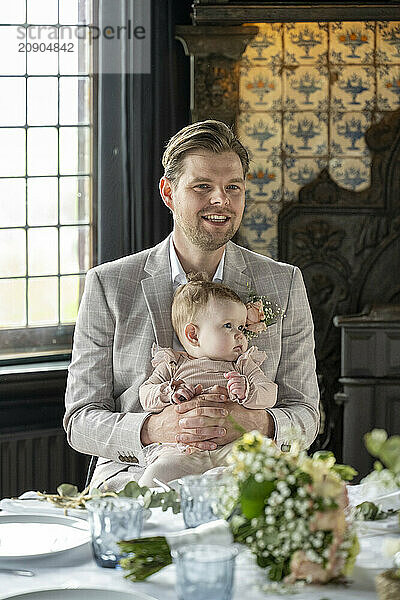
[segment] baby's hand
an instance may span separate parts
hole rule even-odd
[[[246,393],[246,378],[242,375],[235,371],[230,371],[232,372],[224,373],[224,378],[228,379],[227,388],[231,399],[235,399],[244,400]]]
[[[192,399],[198,393],[198,386],[194,387],[193,385],[182,383],[184,382],[179,382],[179,383],[175,390],[172,394],[171,398],[173,403],[178,404],[185,402]]]

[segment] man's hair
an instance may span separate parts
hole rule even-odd
[[[164,167],[164,176],[168,178],[172,183],[177,183],[183,172],[183,162],[185,157],[189,152],[201,149],[218,154],[225,152],[233,152],[237,154],[241,162],[243,170],[244,177],[246,177],[249,167],[249,157],[247,151],[233,132],[225,123],[215,120],[205,120],[188,125],[179,131],[169,140],[162,158],[162,163]]]
[[[232,301],[242,304],[242,300],[233,290],[221,283],[210,281],[207,273],[202,272],[200,273],[190,273],[187,275],[188,283],[179,286],[174,295],[172,305],[171,316],[174,329],[181,342],[184,335],[184,328],[187,323],[193,322],[198,314],[205,309],[208,303],[212,299],[219,301]]]

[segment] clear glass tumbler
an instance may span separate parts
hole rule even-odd
[[[207,544],[208,545],[196,545],[184,546],[171,552],[176,568],[176,589],[178,600],[231,600],[233,588],[235,560],[238,550],[235,546],[227,546]]]
[[[92,549],[95,562],[102,567],[115,568],[120,560],[124,555],[117,543],[118,541],[131,539],[140,537],[143,523],[143,507],[137,500],[130,498],[108,497],[89,500],[86,504],[88,511],[92,542]]]
[[[181,481],[180,493],[181,501],[181,510],[186,527],[191,528],[207,522],[215,520],[219,518],[217,511],[220,495],[224,488],[225,479],[219,474],[190,475],[183,477]]]

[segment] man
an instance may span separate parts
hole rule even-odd
[[[296,429],[304,447],[308,447],[316,436],[319,420],[312,319],[302,277],[297,268],[254,253],[233,244],[230,240],[239,228],[245,205],[245,179],[249,165],[247,152],[229,128],[221,122],[210,120],[189,125],[170,139],[163,157],[164,174],[159,184],[163,201],[173,213],[174,227],[172,235],[153,248],[91,269],[88,273],[75,331],[73,355],[68,378],[64,424],[70,445],[77,450],[100,457],[91,483],[94,487],[104,482],[111,488],[120,490],[130,480],[139,478],[144,468],[143,447],[155,442],[184,442],[196,446],[203,451],[210,451],[237,438],[239,434],[229,415],[247,431],[258,429],[284,449],[291,429]],[[284,310],[285,316],[257,337],[257,346],[268,354],[261,369],[278,384],[278,401],[274,408],[267,410],[249,410],[237,403],[228,402],[225,388],[216,388],[213,394],[201,394],[186,403],[165,408],[161,413],[150,415],[141,411],[137,389],[151,374],[151,346],[155,342],[162,347],[180,347],[173,333],[170,312],[173,293],[191,271],[205,271],[216,280],[221,280],[246,301],[250,291],[266,296]]]

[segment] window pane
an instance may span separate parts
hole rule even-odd
[[[28,125],[48,125],[57,124],[58,120],[58,81],[56,77],[30,77],[28,80]]]
[[[28,271],[29,275],[45,275],[56,274],[58,271],[58,237],[56,228],[34,228],[28,230]]]
[[[26,258],[25,229],[4,229],[0,231],[0,276],[22,276],[26,274]]]
[[[60,227],[60,273],[76,273],[86,271],[89,267],[89,227],[84,226],[82,227]]]
[[[28,175],[57,175],[57,160],[58,156],[57,147],[57,128],[30,128],[28,131]]]
[[[59,52],[59,70],[60,74],[76,75],[89,73],[90,61],[89,46],[89,31],[87,27],[81,26],[79,27],[60,27],[59,34],[59,41],[60,45],[65,43],[71,51]]]
[[[26,223],[26,184],[25,179],[0,179],[0,227],[24,226]]]
[[[25,129],[6,129],[0,129],[0,176],[8,177],[13,176],[25,176]]]
[[[90,10],[90,2],[82,2],[82,0],[59,0],[59,22],[65,24],[85,23],[89,23],[91,19]]]
[[[18,27],[12,27],[0,26],[0,75],[22,75],[26,73],[26,52],[19,52],[20,44],[25,41],[26,34],[25,30],[22,26]]]
[[[76,223],[89,222],[90,216],[90,181],[89,177],[60,177],[60,222],[64,224],[72,224]]]
[[[26,11],[25,0],[14,0],[11,2],[2,2],[0,14],[0,24],[21,24],[25,23]]]
[[[45,278],[33,278],[28,280],[28,321],[29,325],[50,325],[58,322],[58,284],[57,277],[47,277]]]
[[[0,279],[0,328],[16,327],[26,325],[26,310],[25,293],[26,279]]]
[[[12,78],[5,77],[0,79],[0,126],[7,126],[25,125],[26,119],[26,83],[25,78],[14,77]]]
[[[83,292],[85,276],[65,276],[60,278],[60,320],[64,323],[71,323],[75,322],[81,297]]]
[[[90,106],[90,87],[88,78],[60,77],[60,124],[74,125],[75,124],[89,124],[90,120],[89,112]]]
[[[32,49],[46,49],[43,51],[33,51],[27,52],[27,66],[28,74],[33,75],[54,75],[58,73],[58,53],[53,51],[47,50],[48,47],[53,47],[55,43],[58,43],[58,28],[53,26],[45,27],[37,26],[27,27],[27,43],[32,44]]]
[[[27,3],[28,12],[27,10],[27,22],[37,24],[54,24],[58,22],[58,0],[29,0]]]
[[[70,128],[60,127],[60,174],[71,174],[88,173],[90,169],[90,139],[89,134],[91,130],[87,127],[68,127]]]
[[[28,180],[28,225],[56,225],[58,221],[58,187],[57,178],[37,178]]]

